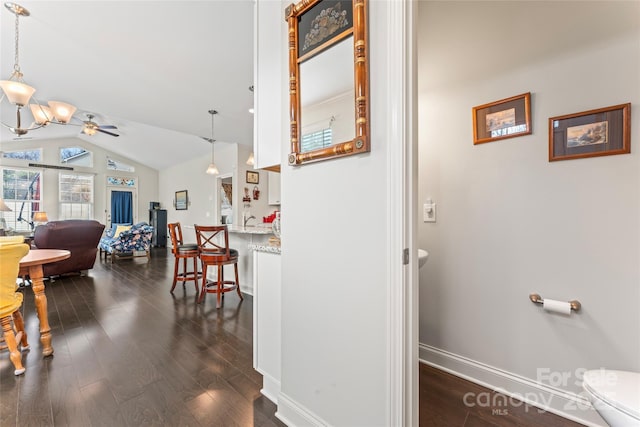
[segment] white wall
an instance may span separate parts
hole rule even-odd
[[[106,225],[107,213],[106,176],[131,177],[136,177],[138,181],[138,216],[134,221],[149,221],[148,210],[150,201],[156,201],[158,197],[158,172],[135,161],[115,154],[78,138],[58,138],[60,139],[40,140],[2,141],[1,151],[12,151],[42,148],[43,152],[42,162],[32,162],[50,165],[60,165],[59,156],[59,148],[70,147],[81,147],[93,153],[93,167],[86,167],[73,165],[74,172],[94,174],[94,218],[100,222]],[[42,209],[46,211],[49,221],[59,220],[58,184],[59,169],[39,169],[43,171],[43,204]],[[135,167],[135,172],[127,172],[107,170],[107,157],[121,161]],[[0,162],[1,166],[22,168],[36,170],[27,166],[29,161],[1,158]]]
[[[419,244],[431,254],[421,273],[420,343],[431,348],[420,355],[428,360],[430,352],[441,350],[506,372],[573,392],[581,391],[576,369],[608,368],[640,371],[640,205],[640,133],[640,2],[420,2],[419,30],[419,112],[420,120],[419,209],[428,197],[437,204],[437,222],[419,224]],[[632,102],[632,154],[548,163],[548,117]],[[473,146],[472,140],[471,107],[531,91],[533,135]],[[584,305],[580,313],[567,317],[546,313],[527,298],[534,291],[546,298],[564,300],[577,299]],[[555,384],[539,375],[540,369],[569,374],[569,379]],[[573,416],[582,417],[584,413],[569,410]]]
[[[296,425],[374,426],[388,424],[390,383],[388,337],[388,247],[390,243],[387,232],[388,222],[387,190],[389,145],[401,142],[385,137],[394,121],[390,120],[388,83],[403,76],[389,75],[389,17],[386,13],[393,7],[386,1],[371,1],[369,5],[369,28],[371,100],[371,153],[294,167],[288,166],[284,156],[282,162],[282,357],[281,392],[278,401],[278,413]],[[288,135],[286,105],[282,117],[283,135]],[[282,141],[282,153],[290,153],[289,143]],[[286,74],[281,87],[286,90]]]

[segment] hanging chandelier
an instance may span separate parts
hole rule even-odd
[[[211,143],[211,162],[207,168],[206,173],[211,175],[215,175],[220,174],[215,164],[214,159],[214,141],[215,143],[214,134],[214,116],[219,113],[215,110],[208,110],[208,112],[211,116],[211,138],[204,138]]]
[[[14,69],[8,80],[0,80],[0,87],[2,91],[0,103],[6,98],[8,102],[16,107],[16,120],[15,125],[8,125],[2,119],[0,123],[16,135],[20,136],[51,123],[62,124],[68,123],[76,110],[75,106],[60,101],[49,101],[48,106],[40,104],[36,99],[32,97],[36,89],[28,85],[24,82],[19,63],[19,17],[29,17],[31,12],[16,3],[6,2],[5,7],[15,15],[15,38]],[[28,126],[23,128],[22,110],[28,106],[35,121]]]

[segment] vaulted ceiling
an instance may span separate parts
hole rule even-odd
[[[78,107],[75,117],[85,121],[84,112],[95,113],[95,123],[117,125],[118,138],[100,133],[92,136],[81,134],[81,126],[48,126],[21,137],[46,140],[64,137],[76,137],[158,169],[209,153],[210,145],[200,137],[211,137],[211,117],[207,111],[213,108],[220,112],[215,118],[215,140],[252,146],[253,140],[253,116],[248,110],[253,104],[253,93],[248,89],[253,83],[253,0],[152,1],[16,1],[31,12],[31,17],[20,17],[19,60],[25,82],[36,88],[35,97],[40,101],[56,100],[68,102]],[[7,79],[14,68],[14,15],[2,6],[0,13],[1,40],[0,47],[0,79]],[[0,111],[3,122],[15,123],[14,113],[4,100]],[[2,127],[0,142],[14,141],[15,136]]]

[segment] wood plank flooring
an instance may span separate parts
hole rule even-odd
[[[32,290],[25,289],[23,310],[31,351],[23,353],[23,362],[27,369],[25,376],[15,377],[7,352],[0,353],[0,426],[129,426],[150,425],[173,426],[284,426],[275,416],[276,406],[259,393],[263,377],[252,368],[252,298],[247,295],[242,303],[234,292],[226,294],[223,309],[215,310],[215,295],[208,295],[204,304],[197,305],[193,283],[177,287],[174,296],[169,293],[173,271],[173,257],[163,248],[154,248],[151,260],[147,265],[146,259],[120,260],[113,264],[99,260],[87,277],[70,276],[46,283],[49,319],[52,330],[54,357],[42,358]],[[464,393],[485,390],[474,384],[421,364],[420,371],[420,425],[449,427],[496,426],[553,426],[572,427],[576,424],[550,414],[539,414],[537,410],[524,411],[524,407],[507,409],[507,413],[492,413],[491,408],[467,408],[462,400]]]
[[[492,426],[499,427],[525,426],[538,427],[577,427],[582,425],[548,412],[542,412],[535,407],[510,399],[506,396],[493,391],[425,364],[420,364],[419,370],[420,416],[420,427],[488,427]]]
[[[177,286],[173,297],[169,292],[173,270],[173,258],[164,248],[158,248],[147,265],[146,259],[122,260],[112,264],[98,260],[87,277],[71,276],[46,283],[49,319],[53,337],[54,357],[42,358],[32,290],[25,288],[23,310],[31,351],[22,354],[27,374],[15,378],[7,352],[0,354],[0,426],[128,426],[151,425],[201,426],[284,426],[274,415],[276,406],[260,394],[263,377],[252,368],[252,298],[247,295],[242,303],[235,293],[227,293],[222,310],[215,310],[215,299],[208,295],[203,304],[195,304],[196,294],[192,282],[184,288]]]

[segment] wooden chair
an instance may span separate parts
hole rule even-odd
[[[29,350],[27,336],[24,330],[24,324],[20,309],[22,305],[23,297],[22,293],[16,292],[16,280],[18,276],[20,260],[29,252],[29,246],[23,243],[23,236],[9,236],[0,238],[0,320],[5,341],[10,353],[10,359],[15,368],[14,375],[22,375],[25,371],[21,359],[21,354],[18,348],[18,341],[23,350]],[[17,331],[14,333],[14,324]]]
[[[170,291],[172,294],[178,281],[182,282],[184,287],[185,282],[193,280],[195,285],[197,295],[199,291],[198,280],[202,275],[198,271],[198,262],[199,250],[197,244],[184,243],[180,222],[168,224],[169,233],[172,245],[172,252],[175,258],[174,267],[174,273],[172,287]],[[193,270],[189,271],[187,263],[189,259],[193,259]],[[180,260],[182,260],[183,268],[180,274],[179,269]]]
[[[218,226],[203,226],[195,225],[196,236],[202,268],[202,287],[198,303],[202,302],[207,293],[216,293],[216,307],[220,309],[221,299],[224,293],[231,291],[236,290],[241,300],[243,299],[239,284],[238,273],[238,251],[234,249],[229,248],[229,239],[228,230],[226,225]],[[235,281],[228,281],[224,280],[224,265],[234,264]],[[207,282],[207,267],[212,266],[217,267],[217,280],[214,282]]]

